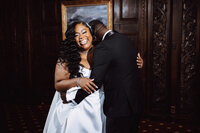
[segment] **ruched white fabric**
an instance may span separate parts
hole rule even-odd
[[[77,104],[72,103],[64,104],[63,105],[62,100],[60,96],[60,93],[56,91],[48,114],[44,128],[43,133],[105,133],[105,124],[106,118],[103,112],[103,107],[104,95],[103,88],[101,88],[101,89],[95,92],[84,99],[81,103]],[[71,97],[72,98],[74,97],[78,89],[82,89],[79,87],[74,87],[68,90],[67,96]],[[85,77],[89,77],[91,72],[92,71],[88,69],[83,67],[80,67],[80,71],[83,75]]]

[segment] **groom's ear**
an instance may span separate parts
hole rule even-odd
[[[96,36],[94,35],[96,35],[95,32],[95,26],[93,24],[91,27],[92,33],[92,35]]]
[[[93,37],[92,40],[93,38],[92,43],[95,47],[97,40],[97,39],[95,35],[91,36]]]

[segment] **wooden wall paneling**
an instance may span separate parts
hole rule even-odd
[[[151,79],[152,71],[152,57],[151,59],[152,55],[152,51],[151,53],[152,47],[152,31],[153,27],[152,29],[153,22],[152,24],[153,20],[153,5],[152,0],[148,0],[147,3],[147,61],[146,59],[147,66],[146,64],[147,68],[147,83],[146,87],[147,85],[146,91],[147,89],[146,94],[147,92],[146,96],[147,94],[146,100],[147,98],[146,106],[147,108],[146,109],[147,115],[149,115],[151,111],[151,102],[150,98],[151,100],[152,90],[152,80],[149,79]]]
[[[42,27],[41,23],[42,19],[41,13],[42,15],[42,1],[38,1],[30,0],[29,2],[28,0],[27,11],[27,34],[26,38],[27,44],[26,50],[27,54],[26,58],[27,64],[27,71],[28,87],[30,92],[31,89],[31,96],[29,92],[28,96],[29,96],[28,101],[32,102],[33,103],[40,103],[42,97],[43,97],[41,92],[42,90],[41,86],[43,84],[42,82],[40,86],[38,83],[44,80],[45,78],[41,76],[43,69],[43,62],[44,58],[43,57],[43,53],[41,37],[41,31]]]
[[[179,69],[180,63],[180,52],[181,36],[181,32],[182,26],[181,28],[182,18],[182,1],[173,1],[173,8],[172,25],[172,30],[171,35],[172,33],[171,51],[171,83],[170,88],[171,102],[170,109],[171,117],[175,117],[179,112],[180,108],[179,109],[180,99],[179,89],[180,81],[180,76],[179,78],[180,72],[180,67]]]
[[[199,91],[196,87],[199,79],[199,15],[199,9],[198,5],[195,0],[190,0],[174,1],[168,0],[162,1],[156,0],[148,1],[148,31],[147,52],[148,56],[147,63],[148,61],[147,74],[147,85],[148,93],[147,99],[151,102],[147,102],[147,111],[150,115],[161,119],[162,118],[176,119],[190,121],[198,119],[199,101]]]
[[[138,0],[124,0],[126,1],[119,0],[115,0],[114,3],[114,30],[126,35],[132,40],[136,48],[138,49],[138,7],[139,5]]]
[[[8,89],[6,89],[6,84],[7,78],[6,80],[7,74],[5,70],[7,68],[6,64],[7,66],[6,59],[6,50],[8,46],[8,42],[6,40],[6,29],[5,25],[6,21],[6,18],[4,13],[6,9],[6,4],[4,1],[4,4],[0,4],[0,19],[1,17],[0,24],[0,59],[2,63],[1,62],[0,69],[0,82],[2,90],[1,94],[0,95],[1,101],[4,101],[5,97],[5,95],[8,95]]]
[[[58,20],[59,15],[58,12],[59,14],[58,10],[60,10],[59,8],[60,4],[59,0],[55,0],[51,1],[43,0],[42,9],[42,23],[46,25],[46,26],[49,25],[55,26],[54,25],[59,23],[60,25],[59,21],[60,23],[60,20]]]
[[[199,116],[193,112],[199,110],[199,99],[198,97],[200,92],[195,88],[197,83],[195,84],[199,79],[199,45],[199,8],[191,6],[194,5],[198,5],[195,0],[184,0],[180,1],[164,0],[151,0],[147,1],[143,0],[135,1],[130,1],[114,0],[114,29],[119,32],[125,34],[131,38],[137,46],[136,46],[139,51],[143,52],[142,54],[146,63],[144,67],[142,78],[145,85],[145,92],[147,100],[146,114],[161,119],[179,119],[183,120],[184,118],[189,119],[195,118],[191,116],[192,112],[194,116]],[[131,7],[138,10],[138,13],[128,12]],[[123,2],[129,3],[128,6]]]
[[[147,29],[148,31],[147,26],[147,1],[145,0],[139,0],[138,17],[138,34],[139,32],[138,39],[138,51],[140,52],[141,56],[142,57],[144,62],[143,69],[141,69],[141,74],[143,86],[145,94],[145,97],[149,97],[148,96],[147,81],[147,79],[146,81],[147,77],[147,64],[148,66],[147,60],[148,56],[147,55],[147,32],[148,34]],[[148,107],[147,108],[147,104],[146,107],[145,111],[146,111]],[[146,99],[146,103],[148,102],[147,98]]]
[[[196,64],[197,76],[196,74],[197,78],[195,83],[196,89],[195,93],[196,91],[197,93],[196,92],[197,96],[196,103],[197,108],[196,111],[198,115],[196,116],[198,116],[197,119],[200,119],[199,113],[197,112],[200,112],[200,101],[199,103],[200,99],[200,91],[198,87],[196,86],[199,86],[200,76],[200,7],[198,7],[197,20],[197,32],[196,47],[196,58],[197,56],[196,61],[197,66]],[[200,1],[198,1],[198,6],[200,3]]]
[[[25,58],[26,56],[26,45],[25,38],[26,34],[25,30],[27,27],[27,17],[26,13],[27,1],[23,1],[25,0],[15,3],[17,5],[13,5],[16,6],[16,14],[15,12],[16,18],[15,22],[16,26],[15,37],[14,41],[16,49],[14,49],[15,57],[15,61],[16,75],[15,80],[16,82],[14,86],[16,87],[16,89],[15,94],[19,93],[20,99],[22,95],[22,100],[21,98],[22,102],[27,96],[28,91],[29,91],[27,87],[26,76],[26,70],[27,70]],[[13,21],[12,22],[13,24]]]
[[[128,21],[133,21],[138,19],[138,0],[115,0],[114,3],[114,20],[115,24],[126,23],[127,25]]]
[[[54,86],[54,71],[57,58],[57,51],[60,39],[60,35],[58,35],[59,32],[54,30],[50,31],[50,30],[46,31],[43,31],[42,40],[43,47],[45,52],[45,54],[43,54],[45,62],[44,60],[43,63],[43,70],[44,68],[42,75],[45,79],[41,80],[43,81],[43,85],[40,84],[43,89],[44,93],[45,96],[46,94],[46,92],[51,92],[53,93],[55,91]]]
[[[198,78],[200,75],[199,76],[200,72],[199,74],[200,70],[200,9],[198,6],[198,10],[197,8],[198,11],[197,16],[197,32],[196,43],[197,45],[196,46],[196,50],[197,56],[196,54],[197,58],[196,60],[197,68],[199,70],[198,75],[199,75]],[[200,4],[200,2],[197,3]]]
[[[41,86],[41,83],[37,83],[39,84],[42,90],[41,92],[43,96],[44,96],[43,101],[48,100],[46,101],[51,101],[52,99],[52,97],[55,91],[54,84],[54,71],[57,58],[57,55],[59,44],[61,40],[61,16],[60,1],[54,0],[56,1],[43,1],[42,4],[42,28],[41,32],[42,44],[42,51],[43,51],[42,55],[43,61],[41,62],[43,66],[42,80],[43,84]]]
[[[27,88],[32,89],[32,70],[31,68],[33,67],[32,60],[31,55],[32,57],[33,52],[30,50],[34,49],[31,47],[31,42],[34,40],[31,40],[31,32],[34,32],[31,29],[31,8],[29,7],[32,7],[33,9],[34,5],[34,4],[30,2],[32,1],[27,1],[26,8],[26,18],[27,16],[26,23],[27,23],[25,27],[26,27],[25,30],[25,45],[26,43],[25,48],[24,54],[25,53],[26,71],[25,69],[26,73],[26,78]],[[34,90],[33,91],[34,93]]]
[[[26,75],[25,71],[26,71],[24,55],[25,57],[25,37],[24,39],[25,32],[23,27],[26,25],[26,3],[23,1],[18,2],[16,1],[10,2],[12,3],[6,2],[4,4],[5,8],[4,9],[4,15],[5,21],[4,19],[5,33],[5,44],[6,42],[5,49],[5,56],[6,58],[4,71],[6,72],[6,76],[4,78],[6,79],[4,84],[7,90],[7,94],[5,98],[12,101],[11,98],[15,99],[15,101],[24,102],[23,98],[27,97],[26,96]]]
[[[182,3],[182,39],[180,51],[180,106],[180,111],[179,109],[180,115],[181,115],[189,117],[188,119],[196,119],[197,111],[196,101],[198,96],[196,90],[195,82],[197,79],[198,70],[196,62],[197,56],[196,49],[198,44],[196,44],[197,40],[196,40],[198,35],[197,35],[198,11],[198,7],[195,0],[183,0]]]
[[[120,9],[121,7],[120,12],[120,19],[123,20],[132,20],[137,19],[138,15],[138,0],[131,0],[133,1],[127,0],[120,0],[120,5],[121,3]],[[129,10],[132,9],[132,11]]]
[[[150,114],[155,115],[160,114],[160,117],[167,117],[167,115],[169,111],[169,90],[168,92],[169,84],[169,69],[168,71],[169,65],[169,56],[170,52],[169,47],[169,43],[170,39],[169,36],[170,30],[169,32],[170,24],[170,11],[171,13],[170,4],[170,0],[167,0],[161,1],[152,0],[148,2],[148,34],[148,53],[149,57],[148,62],[150,66],[148,66],[148,89],[151,89],[149,95],[148,100],[150,100],[149,107]]]
[[[7,53],[6,55],[9,60],[8,62],[5,62],[5,68],[6,66],[8,70],[6,71],[7,73],[4,78],[5,79],[5,84],[7,88],[6,89],[8,90],[7,93],[9,95],[13,94],[15,89],[13,88],[12,88],[15,80],[14,79],[16,78],[14,70],[15,68],[15,66],[13,62],[14,60],[13,55],[14,50],[12,49],[14,49],[13,42],[14,37],[13,32],[14,34],[14,28],[15,30],[14,26],[16,26],[14,22],[11,26],[11,20],[10,18],[11,18],[15,21],[14,17],[14,13],[12,13],[10,8],[9,7],[9,6],[14,8],[12,9],[15,11],[14,5],[12,4],[10,5],[7,3],[6,2],[4,6],[6,7],[4,11],[4,12],[6,11],[9,15],[10,13],[10,16],[9,18],[5,16],[7,15],[4,15],[5,19],[5,30],[6,28],[5,33],[5,42],[7,42],[7,45],[5,47],[5,53]],[[11,73],[12,75],[12,76],[10,79],[9,76]],[[14,67],[11,67],[12,66]]]

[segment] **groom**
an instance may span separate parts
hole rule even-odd
[[[100,88],[103,83],[104,87],[105,97],[104,105],[103,109],[106,116],[106,133],[136,133],[138,130],[138,126],[143,107],[144,98],[142,89],[140,76],[136,61],[137,56],[137,52],[133,45],[133,43],[125,36],[107,29],[105,25],[101,21],[97,20],[92,20],[90,24],[96,37],[100,43],[95,46],[93,60],[92,72],[90,78],[94,79],[94,83]],[[80,103],[85,97],[89,95],[83,89],[79,89],[74,100],[76,103]],[[80,87],[85,86],[82,84],[88,84],[81,82]]]

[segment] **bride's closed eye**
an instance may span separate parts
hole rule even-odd
[[[81,32],[83,33],[81,34],[86,34],[88,32],[85,30]]]
[[[79,33],[75,33],[75,37],[77,37],[81,35]],[[87,32],[85,29],[83,32],[82,30],[82,34],[86,34]]]
[[[79,33],[75,33],[75,35],[73,36],[78,37],[79,35]]]

